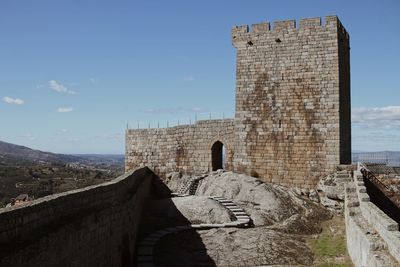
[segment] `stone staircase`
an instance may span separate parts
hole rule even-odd
[[[340,170],[342,171],[337,171],[335,174],[335,176],[336,178],[341,180],[346,183],[352,181],[352,180],[351,176],[348,171],[344,170]]]
[[[338,214],[342,214],[344,210],[345,188],[346,184],[351,181],[351,177],[350,173],[346,170],[339,170],[329,175],[325,178],[320,180],[317,186],[317,189],[319,200],[316,201],[319,202],[324,206],[330,210]]]
[[[190,195],[195,195],[197,191],[197,189],[202,179],[203,180],[206,176],[204,175],[202,176],[198,176],[192,177],[185,183],[181,185],[181,186],[176,193],[172,193],[171,195],[177,197],[182,197]]]
[[[197,189],[199,185],[201,180],[199,179],[197,179],[193,181],[189,188],[189,195],[195,195],[197,191]]]
[[[138,247],[137,267],[155,267],[154,260],[154,248],[158,241],[166,235],[189,230],[206,230],[214,228],[225,228],[232,227],[241,228],[252,227],[253,223],[250,217],[243,209],[238,206],[231,200],[229,200],[221,196],[211,196],[208,198],[217,202],[229,211],[233,216],[234,220],[230,222],[215,224],[194,224],[172,227],[167,228],[154,232],[141,241]],[[184,197],[190,195],[195,195],[198,187],[201,181],[205,176],[191,178],[179,188],[178,193],[173,193],[173,196],[180,197]]]

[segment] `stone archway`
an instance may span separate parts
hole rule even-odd
[[[211,148],[212,168],[213,171],[220,169],[224,169],[225,154],[225,150],[224,145],[221,141],[216,141],[212,146]]]

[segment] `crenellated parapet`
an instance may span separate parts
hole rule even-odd
[[[333,33],[340,32],[348,39],[348,34],[342,25],[337,16],[326,16],[324,24],[323,25],[321,17],[307,18],[300,19],[298,24],[296,20],[285,20],[273,22],[272,28],[270,22],[264,22],[250,25],[245,25],[235,26],[232,30],[232,41],[235,47],[249,46],[254,45],[254,42],[258,40],[260,36],[268,35],[272,38],[276,38],[281,37],[286,34],[292,34],[290,33],[300,34],[304,32],[310,33],[310,30],[320,29],[319,30],[329,31]]]

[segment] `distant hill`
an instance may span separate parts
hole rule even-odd
[[[124,172],[124,155],[95,155],[97,154],[70,155],[53,153],[36,150],[27,147],[0,141],[0,208],[11,202],[16,197],[20,194],[27,194],[31,197],[36,198],[45,196],[51,194],[63,192],[101,183],[111,180],[120,175]]]
[[[42,163],[57,163],[66,164],[71,163],[88,165],[92,166],[105,165],[109,166],[111,165],[124,166],[124,155],[112,154],[76,154],[72,155],[64,154],[60,154],[31,149],[27,147],[0,141],[0,165],[26,165]]]
[[[124,165],[125,155],[121,154],[73,154],[73,156],[77,156],[77,157],[85,159],[91,161],[99,163],[97,164],[103,163],[119,165]]]
[[[58,154],[36,150],[23,146],[13,144],[1,141],[0,142],[0,163],[4,165],[9,165],[15,163],[19,164],[24,163],[34,162],[38,163],[42,162],[47,163],[63,163],[82,162],[87,160],[77,156],[62,154]]]

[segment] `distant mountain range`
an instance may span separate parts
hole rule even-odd
[[[103,163],[119,165],[123,165],[124,159],[124,155],[106,155],[86,154],[72,155],[64,154],[60,154],[31,149],[27,147],[0,141],[0,165],[11,165],[15,164],[19,165],[35,163],[60,163],[65,164],[69,163],[90,164],[103,164]]]
[[[0,141],[0,165],[20,165],[36,163],[64,163],[62,164],[73,163],[91,165],[98,165],[103,164],[124,166],[124,155],[112,154],[75,154],[71,155],[67,154],[60,154],[41,151],[22,146]],[[357,162],[382,163],[394,166],[400,166],[400,151],[390,151],[368,152],[361,152],[357,151],[352,153],[352,160],[355,164]]]
[[[352,155],[352,162],[377,163],[386,164],[392,166],[400,166],[400,151],[380,151],[376,152],[353,152]]]

